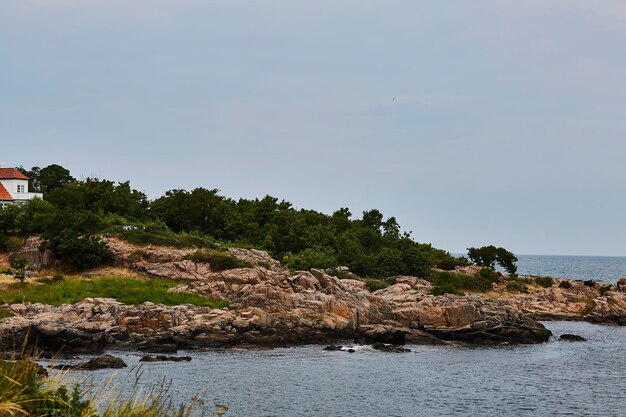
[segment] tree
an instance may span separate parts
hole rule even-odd
[[[484,246],[479,248],[468,248],[468,258],[479,266],[494,268],[496,263],[502,267],[510,274],[515,274],[517,271],[516,262],[518,260],[513,253],[501,247],[496,247],[492,245],[488,246]]]
[[[71,183],[76,182],[75,178],[70,175],[70,171],[60,165],[52,164],[36,172],[35,169],[39,167],[33,167],[30,174],[35,177],[31,179],[38,190],[45,194]]]

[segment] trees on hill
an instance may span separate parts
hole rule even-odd
[[[45,201],[34,200],[17,209],[0,213],[0,224],[10,223],[5,230],[15,233],[43,233],[51,249],[77,268],[88,268],[109,258],[97,236],[115,225],[133,225],[151,233],[193,233],[241,246],[267,250],[277,259],[296,269],[345,265],[358,274],[365,276],[413,275],[426,276],[435,264],[449,269],[462,262],[445,251],[434,248],[430,245],[415,242],[408,233],[404,233],[394,217],[386,217],[376,209],[365,211],[360,218],[354,218],[348,208],[342,208],[329,215],[312,210],[296,209],[289,202],[269,196],[259,199],[243,199],[235,200],[222,196],[217,189],[172,190],[153,201],[149,201],[144,193],[132,189],[129,182],[117,183],[100,179],[75,180],[68,170],[56,164],[42,169],[36,167],[27,172],[40,189],[46,191]]]

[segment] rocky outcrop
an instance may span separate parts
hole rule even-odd
[[[339,339],[356,339],[367,343],[402,344],[439,344],[457,340],[478,343],[539,343],[547,340],[550,334],[536,319],[549,317],[619,321],[626,316],[626,279],[609,289],[572,282],[569,289],[554,285],[549,288],[533,287],[528,294],[509,294],[499,285],[489,294],[432,296],[430,282],[414,277],[396,276],[389,287],[370,293],[359,280],[341,280],[321,270],[290,272],[284,269],[265,252],[245,249],[228,249],[231,254],[255,266],[216,272],[208,264],[184,259],[192,250],[156,247],[138,247],[116,239],[109,239],[108,243],[118,265],[152,277],[180,280],[184,282],[170,291],[195,293],[212,300],[228,300],[230,307],[221,309],[182,305],[170,307],[148,303],[137,306],[128,306],[111,299],[87,299],[74,305],[54,306],[16,304],[3,307],[15,316],[0,320],[0,339],[7,346],[18,341],[27,341],[49,352],[98,353],[108,346],[129,347],[152,353],[173,353],[182,348],[218,347],[244,345],[262,345],[277,346],[306,343],[323,343]]]
[[[28,268],[32,270],[37,270],[43,267],[54,265],[55,261],[52,251],[45,249],[44,240],[41,236],[30,236],[25,241],[23,246],[18,250],[9,256],[9,260],[24,258],[26,261]]]
[[[114,369],[118,369],[127,367],[127,364],[120,358],[107,354],[99,357],[90,359],[89,361],[73,365],[63,364],[57,365],[53,367],[54,369],[67,370],[82,370],[80,371],[89,370]]]

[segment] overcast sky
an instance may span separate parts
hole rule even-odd
[[[378,208],[387,216],[395,215],[404,229],[413,231],[413,238],[457,253],[475,245],[496,244],[522,254],[626,255],[626,4],[623,0],[467,1],[262,1],[6,0],[0,4],[0,160],[10,165],[43,166],[58,162],[78,177],[94,176],[130,182],[153,198],[172,188],[208,187],[234,198],[273,195],[303,207],[328,212],[347,205],[356,216],[366,209]]]

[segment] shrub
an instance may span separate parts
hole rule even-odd
[[[536,284],[541,286],[545,288],[549,288],[553,286],[554,282],[554,279],[550,277],[535,277],[534,280]]]
[[[436,266],[437,268],[448,271],[453,270],[458,266],[465,266],[469,265],[468,259],[462,256],[460,257],[455,257],[450,254],[446,252],[445,254],[441,255],[437,261]]]
[[[586,280],[583,282],[585,286],[592,287],[594,287],[596,283],[594,280]]]
[[[326,270],[328,274],[336,277],[339,279],[354,279],[355,277],[351,272],[337,268],[330,268]]]
[[[141,246],[147,246],[151,245],[160,246],[170,246],[178,248],[203,248],[216,249],[220,246],[209,236],[192,233],[175,233],[168,229],[163,229],[156,226],[150,227],[138,226],[134,228],[113,228],[109,230],[110,234],[120,238],[130,243]]]
[[[25,279],[26,267],[26,260],[24,257],[20,257],[15,259],[11,260],[11,268],[14,269],[13,274],[17,280],[18,279],[21,283],[23,283]]]
[[[305,249],[297,254],[287,253],[283,258],[284,266],[291,270],[309,270],[312,268],[319,268],[323,269],[333,267],[337,265],[337,261],[333,255],[327,252],[315,250],[316,249]]]
[[[437,272],[433,274],[431,281],[434,287],[433,294],[442,293],[462,294],[463,290],[467,291],[480,292],[488,291],[492,289],[494,283],[500,280],[500,275],[489,268],[483,268],[479,274],[475,276],[463,274],[459,274],[448,272]]]
[[[517,280],[511,280],[507,282],[506,287],[507,290],[513,292],[518,292],[527,293],[528,289],[523,280],[519,280],[515,279]]]
[[[252,267],[251,263],[239,259],[225,251],[209,250],[202,249],[204,250],[198,250],[186,256],[185,259],[200,263],[208,263],[212,271],[220,271],[237,268],[243,268]]]
[[[365,282],[365,287],[368,291],[373,292],[377,290],[383,289],[388,287],[390,285],[386,282],[381,280],[375,279],[367,279]]]
[[[431,291],[432,295],[438,296],[446,294],[450,294],[462,296],[466,295],[458,289],[454,283],[450,282],[445,282],[434,287]]]
[[[559,286],[559,288],[567,289],[571,289],[572,288],[572,284],[568,281],[564,280],[560,282],[558,286]]]
[[[607,292],[611,290],[612,286],[610,285],[605,285],[600,288],[599,293],[602,296],[604,296]]]

